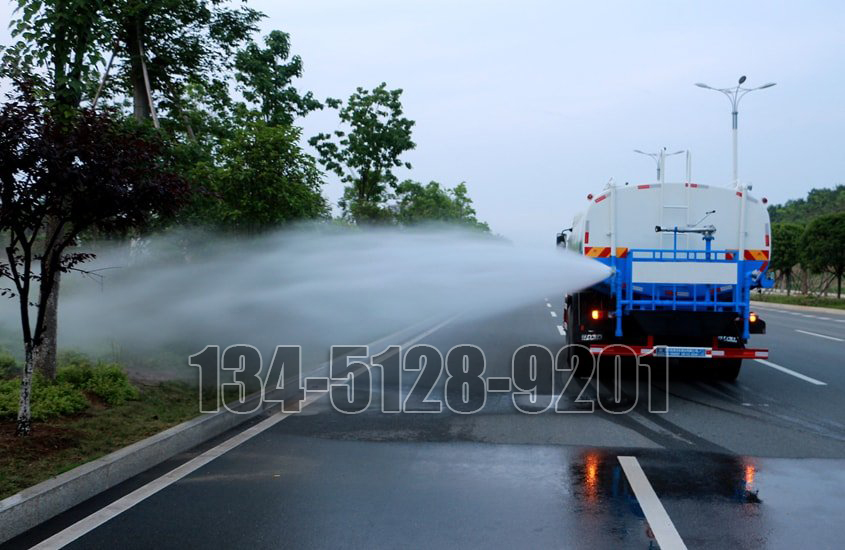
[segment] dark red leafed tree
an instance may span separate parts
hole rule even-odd
[[[76,247],[79,235],[90,229],[117,232],[142,227],[154,219],[173,213],[188,195],[187,183],[170,170],[169,148],[162,138],[109,112],[80,111],[68,120],[55,120],[37,98],[39,89],[36,79],[25,78],[16,80],[14,90],[0,109],[0,233],[5,249],[0,257],[0,278],[11,280],[11,286],[0,289],[1,294],[18,299],[25,356],[17,424],[17,435],[28,435],[32,430],[30,408],[34,355],[42,341],[45,327],[44,313],[56,274],[80,269],[79,265],[94,257]]]

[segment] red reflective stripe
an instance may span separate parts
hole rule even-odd
[[[769,354],[767,349],[718,348],[717,348],[709,348],[705,350],[706,358],[722,358],[729,359],[733,358],[742,359],[768,358]],[[633,355],[644,356],[654,354],[654,348],[643,346],[627,346],[620,344],[608,344],[606,345],[596,345],[590,346],[590,353],[596,355],[606,353],[611,356],[622,355]]]
[[[766,234],[765,237],[765,245],[766,247],[770,246],[770,238],[769,234]]]
[[[589,243],[589,231],[586,231],[585,234],[585,244],[588,243]]]
[[[742,197],[742,192],[736,192],[736,196],[741,197]]]
[[[607,196],[607,194],[603,195],[602,195],[595,200],[595,203],[598,203],[604,200]]]
[[[638,184],[637,189],[649,189],[650,187],[650,185],[639,185]]]

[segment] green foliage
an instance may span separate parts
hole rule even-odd
[[[67,384],[75,388],[92,393],[110,405],[119,405],[128,400],[137,399],[139,395],[137,388],[131,384],[126,373],[119,365],[99,362],[95,363],[88,357],[78,353],[66,352],[60,357],[56,380],[60,384]]]
[[[128,400],[133,400],[138,398],[140,394],[135,386],[131,384],[125,372],[120,366],[113,364],[98,364],[91,371],[91,376],[84,388],[99,397],[108,404],[113,406],[122,404]]]
[[[489,227],[486,223],[478,221],[471,200],[467,195],[467,187],[463,182],[452,189],[443,187],[437,182],[431,182],[425,186],[411,180],[406,180],[397,187],[398,210],[396,216],[399,222],[407,225],[431,221],[438,221],[463,225],[489,232]]]
[[[329,106],[340,108],[339,115],[340,121],[349,127],[349,131],[337,130],[333,135],[319,134],[310,139],[309,143],[316,148],[326,169],[335,173],[349,186],[350,191],[344,195],[341,205],[347,214],[357,221],[371,220],[370,216],[381,217],[381,204],[388,199],[388,191],[397,187],[397,178],[393,172],[394,168],[402,167],[411,168],[411,164],[401,159],[402,154],[414,148],[415,144],[411,138],[411,130],[415,122],[404,117],[400,98],[402,89],[388,90],[385,82],[370,91],[359,87],[350,97],[345,106],[338,100],[326,100]]]
[[[291,85],[292,79],[302,77],[302,58],[294,54],[289,63],[285,63],[290,56],[290,36],[285,32],[274,30],[263,40],[266,46],[264,50],[252,41],[235,56],[236,80],[243,85],[240,88],[246,100],[258,105],[264,121],[272,125],[292,125],[296,116],[302,116],[323,107],[322,103],[315,99],[310,91],[302,95]]]
[[[804,226],[797,224],[788,222],[772,223],[772,253],[770,266],[774,270],[786,276],[787,279],[791,278],[792,270],[795,266],[801,262],[801,237],[804,231]]]
[[[772,223],[787,222],[805,224],[820,216],[840,212],[845,212],[845,185],[839,185],[833,189],[814,189],[809,192],[807,198],[791,200],[782,205],[772,205],[768,208]]]
[[[32,391],[32,399],[31,403],[33,420],[43,420],[54,417],[75,414],[88,408],[89,402],[81,390],[66,382],[51,383],[38,374],[33,378]],[[17,415],[20,392],[20,379],[12,379],[10,380],[0,381],[0,417],[13,418]]]
[[[219,166],[199,164],[194,175],[206,181],[208,193],[198,197],[191,214],[195,221],[205,221],[227,228],[243,231],[255,231],[273,227],[283,223],[305,219],[321,218],[328,215],[328,206],[320,191],[322,180],[313,158],[302,151],[299,145],[300,129],[288,126],[273,126],[261,121],[253,121],[235,132],[233,138],[222,141],[219,154]]]
[[[17,18],[11,22],[12,36],[20,39],[15,45],[3,52],[3,63],[24,72],[31,72],[31,66],[49,69],[52,93],[48,100],[49,107],[60,116],[71,116],[82,100],[84,91],[97,80],[92,70],[102,59],[100,47],[108,38],[108,27],[103,17],[103,11],[108,3],[103,0],[17,0]]]
[[[40,420],[73,414],[86,410],[90,404],[85,392],[96,396],[110,406],[122,405],[125,401],[137,399],[139,395],[137,388],[130,382],[125,372],[119,365],[95,362],[86,356],[73,352],[65,352],[60,355],[56,379],[53,383],[37,373],[33,378],[32,395],[32,420]],[[20,378],[0,380],[0,417],[12,418],[17,415],[20,393]]]
[[[803,259],[802,264],[815,272],[832,272],[838,279],[838,297],[841,297],[841,280],[845,270],[845,212],[818,217],[809,224],[801,239],[801,243],[803,250]]]
[[[4,350],[0,349],[0,379],[8,379],[20,375],[21,367],[13,356]]]

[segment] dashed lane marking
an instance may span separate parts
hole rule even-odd
[[[826,335],[797,329],[795,331],[800,333],[817,337],[831,340],[839,342],[845,341],[843,339]]]
[[[826,386],[827,383],[805,375],[763,359],[755,359],[758,363],[790,375],[815,385]]]

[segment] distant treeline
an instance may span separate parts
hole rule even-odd
[[[809,192],[807,198],[791,200],[782,205],[771,205],[769,209],[772,226],[772,247],[771,268],[777,277],[777,285],[788,293],[792,290],[794,278],[799,280],[801,293],[826,294],[833,282],[837,282],[837,297],[841,297],[842,278],[845,273],[845,184],[832,189],[814,189]]]
[[[839,185],[832,189],[814,189],[809,192],[806,198],[789,200],[785,204],[768,206],[772,223],[787,222],[805,224],[822,215],[845,212],[845,185]]]

